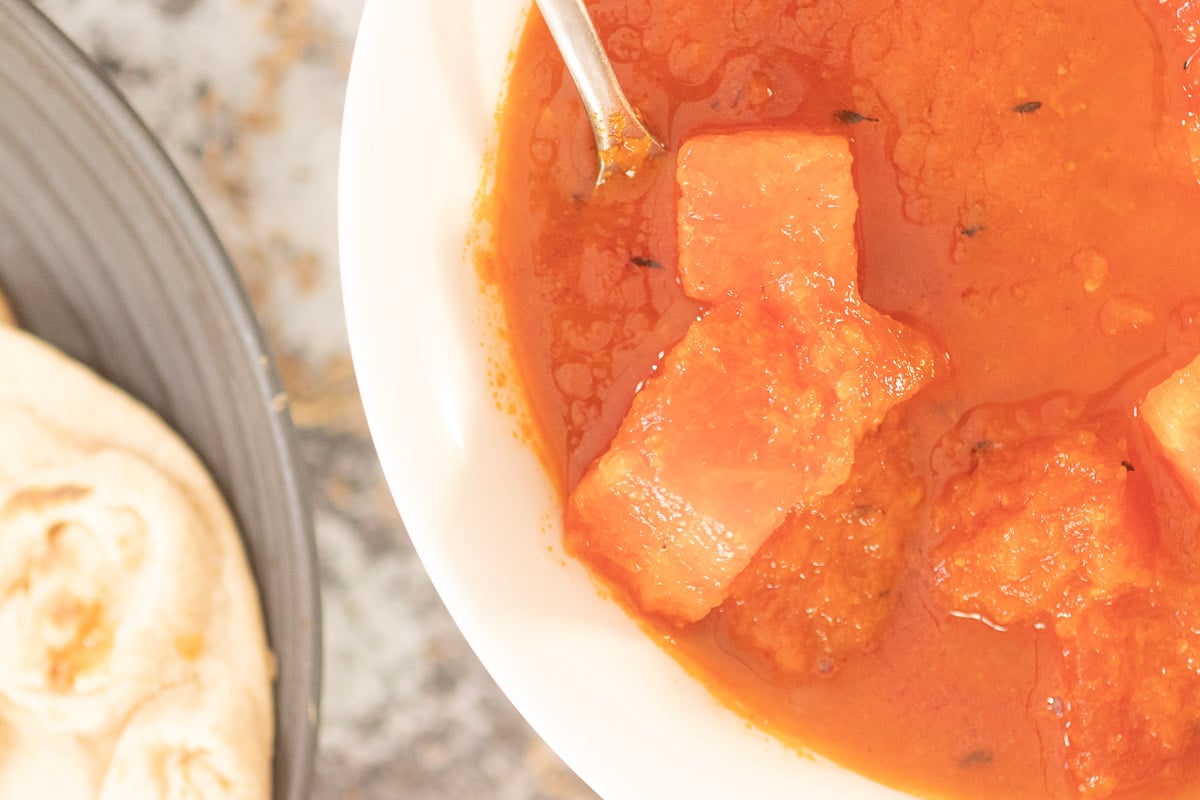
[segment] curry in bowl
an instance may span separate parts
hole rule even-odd
[[[954,3],[811,0],[595,0],[588,5],[626,91],[670,151],[636,176],[593,190],[596,157],[586,114],[542,21],[532,16],[512,66],[490,192],[480,218],[494,233],[479,269],[503,296],[518,375],[532,408],[541,459],[563,490],[565,543],[725,701],[768,730],[883,783],[922,795],[981,798],[1165,798],[1200,792],[1196,763],[1200,710],[1200,304],[1200,119],[1199,12],[1190,3],[1137,0]]]

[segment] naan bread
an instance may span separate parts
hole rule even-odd
[[[173,689],[153,699],[135,713],[121,735],[101,789],[99,800],[128,800],[132,798],[154,798],[158,800],[261,800],[269,795],[268,777],[259,767],[270,760],[271,751],[245,735],[247,730],[258,730],[262,722],[248,711],[254,707],[253,698],[245,695],[245,687],[232,682],[225,686],[209,685],[207,693],[194,684]],[[225,701],[215,705],[208,693],[215,693]]]
[[[0,327],[0,486],[0,724],[10,752],[28,749],[12,739],[57,741],[62,754],[85,751],[88,758],[61,766],[86,777],[90,789],[82,798],[266,800],[269,796],[272,745],[271,668],[256,592],[231,515],[200,461],[166,425],[141,405],[46,344],[14,328]],[[0,799],[59,796],[60,776],[51,785],[0,753]],[[237,793],[214,794],[214,786],[237,786]],[[19,785],[4,774],[7,769],[24,773]]]

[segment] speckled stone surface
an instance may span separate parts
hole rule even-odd
[[[384,485],[365,426],[350,364],[338,284],[336,240],[336,164],[342,101],[362,0],[40,0],[39,5],[103,67],[158,136],[200,199],[237,264],[278,358],[313,479],[325,618],[325,682],[321,749],[317,760],[313,797],[322,800],[576,799],[594,797],[535,736],[487,676],[452,624],[416,558]]]

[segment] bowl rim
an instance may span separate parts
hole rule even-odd
[[[860,800],[909,797],[806,749],[797,750],[753,725],[661,647],[561,545],[561,494],[520,428],[529,418],[504,406],[529,409],[519,391],[521,378],[499,333],[507,327],[490,290],[480,284],[473,254],[490,241],[488,231],[468,227],[491,183],[483,168],[495,163],[496,100],[503,97],[515,46],[534,0],[451,0],[438,4],[367,0],[352,63],[342,132],[338,206],[342,285],[352,354],[367,418],[389,487],[417,553],[449,614],[501,691],[558,756],[602,797],[789,798],[802,794]],[[486,375],[495,369],[512,378],[503,390]]]
[[[268,342],[237,271],[214,226],[163,145],[107,74],[31,0],[10,0],[6,9],[21,27],[69,73],[77,86],[114,126],[118,138],[155,184],[159,199],[180,219],[188,219],[198,235],[192,243],[200,252],[235,327],[239,345],[248,363],[267,359],[257,372],[256,399],[267,408],[284,390]],[[299,453],[297,433],[289,412],[270,414],[270,438],[283,468],[282,481],[287,499],[284,509],[293,540],[294,557],[300,573],[293,601],[310,622],[311,660],[300,668],[297,679],[308,699],[309,718],[304,721],[279,718],[280,703],[274,702],[276,728],[303,721],[292,734],[301,739],[300,756],[290,770],[291,800],[301,800],[310,796],[318,737],[318,722],[322,688],[323,645],[318,556],[308,482]],[[278,682],[273,680],[272,692],[278,699]]]

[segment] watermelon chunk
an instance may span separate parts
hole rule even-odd
[[[1140,408],[1140,415],[1161,446],[1166,457],[1175,466],[1182,481],[1196,502],[1200,502],[1200,357],[1197,358],[1150,391]]]
[[[676,176],[682,194],[678,216],[680,274],[686,292],[694,298],[714,304],[730,300],[767,299],[816,314],[847,304],[857,305],[857,254],[854,234],[857,204],[851,173],[852,158],[845,138],[788,132],[696,136],[681,147]]]
[[[949,611],[979,616],[997,625],[1044,623],[1063,633],[1077,610],[1151,581],[1145,549],[1146,535],[1127,511],[1128,469],[1122,464],[1130,455],[1120,419],[1090,420],[1035,403],[988,407],[975,411],[942,449],[959,449],[959,471],[952,475],[931,509],[931,524],[940,542],[931,553],[935,594]]]
[[[927,341],[866,305],[857,294],[853,220],[858,205],[851,182],[849,151],[843,139],[774,132],[750,132],[694,139],[680,150],[679,266],[688,293],[714,306],[666,357],[658,374],[646,380],[608,451],[590,467],[568,501],[568,544],[627,590],[643,611],[683,622],[697,621],[725,600],[732,581],[794,507],[827,496],[848,479],[858,441],[932,376],[934,359]]]

